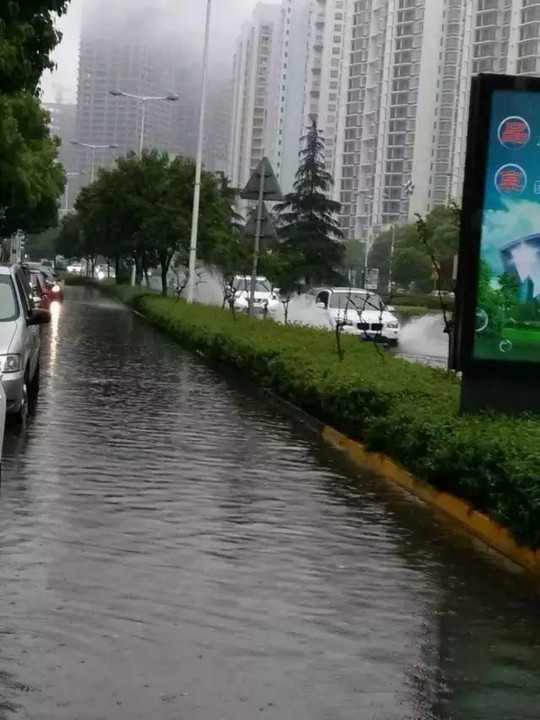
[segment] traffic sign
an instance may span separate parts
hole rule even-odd
[[[274,227],[271,221],[269,212],[265,203],[263,202],[262,206],[261,223],[260,233],[259,235],[260,239],[276,239],[277,235]],[[246,224],[243,231],[245,237],[255,237],[257,231],[258,205],[250,213]]]
[[[262,187],[263,195],[263,200],[272,202],[284,200],[278,181],[268,158],[264,157],[255,170],[241,194],[241,198],[247,200],[259,200]]]

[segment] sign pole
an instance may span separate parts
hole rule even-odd
[[[265,184],[265,173],[263,168],[260,174],[259,195],[257,214],[257,220],[254,244],[253,263],[250,291],[250,298],[248,311],[249,315],[253,314],[255,299],[255,291],[257,279],[260,250],[260,244],[263,214],[263,208]]]

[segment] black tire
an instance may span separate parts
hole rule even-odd
[[[40,365],[39,361],[38,361],[34,375],[29,385],[29,398],[32,403],[36,402],[39,394],[40,388]]]
[[[26,374],[24,381],[21,396],[21,402],[20,406],[18,410],[14,415],[14,419],[21,427],[25,427],[27,423],[29,411],[29,406],[30,398],[28,378]]]
[[[398,347],[398,340],[396,339],[392,339],[388,341],[388,346],[391,347]]]

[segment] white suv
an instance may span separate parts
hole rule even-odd
[[[338,322],[344,333],[358,335],[361,339],[370,340],[378,340],[392,346],[398,345],[400,327],[397,318],[392,314],[393,308],[385,306],[384,302],[376,293],[362,289],[341,287],[333,288],[318,288],[315,292],[315,304],[326,311],[330,327],[335,329]]]
[[[256,280],[254,304],[254,314],[274,314],[279,306],[278,290],[273,288],[269,280],[263,276],[258,276]],[[229,289],[230,294],[234,293],[234,308],[241,311],[247,311],[249,304],[251,285],[251,276],[235,275]]]

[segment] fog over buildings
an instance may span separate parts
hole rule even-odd
[[[143,123],[142,106],[137,100],[110,95],[116,89],[136,95],[166,96],[172,94],[180,98],[175,102],[148,102],[144,122],[144,147],[191,157],[196,153],[206,3],[194,3],[188,0],[73,0],[67,15],[58,22],[64,37],[55,54],[57,70],[43,77],[43,99],[55,117],[54,128],[62,138],[62,158],[71,178],[71,205],[79,188],[91,180],[92,152],[82,147],[72,149],[71,140],[86,144],[115,146],[95,152],[95,168],[109,165],[119,156],[139,149]],[[227,169],[232,106],[231,85],[234,41],[240,26],[254,7],[254,0],[227,0],[227,4],[215,3],[212,19],[212,28],[206,139],[204,155],[205,166],[210,170],[223,171]],[[63,116],[69,117],[72,122],[59,122]]]
[[[480,71],[537,74],[540,67],[540,3],[521,0],[274,0],[216,0],[213,5],[208,103],[204,158],[207,169],[227,172],[234,186],[242,186],[262,156],[268,155],[285,192],[291,190],[298,164],[299,140],[314,119],[325,138],[324,162],[334,179],[332,196],[342,204],[340,222],[347,238],[365,238],[397,222],[404,222],[460,196],[464,165],[470,77]],[[178,102],[148,103],[144,146],[193,157],[196,149],[201,66],[206,2],[189,0],[73,0],[68,16],[60,22],[66,39],[57,52],[58,72],[44,78],[45,101],[53,102],[56,127],[73,127],[74,111],[64,103],[77,103],[75,137],[80,142],[118,146],[98,153],[97,164],[111,163],[117,155],[139,149],[143,110],[135,100],[110,96],[111,89],[142,95],[178,94]],[[89,173],[91,154],[81,148],[75,155],[63,152],[68,171]]]

